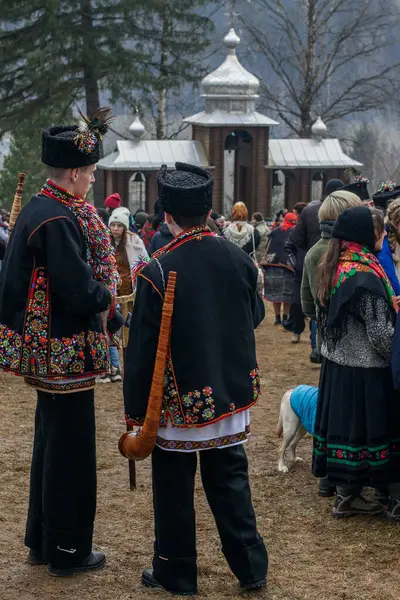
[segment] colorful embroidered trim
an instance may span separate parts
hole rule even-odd
[[[105,285],[115,298],[119,279],[114,253],[114,249],[111,242],[111,234],[99,216],[95,208],[88,202],[55,185],[51,180],[47,180],[40,193],[57,200],[66,206],[70,210],[77,220],[86,244],[86,261],[92,269],[94,278]]]
[[[325,456],[327,461],[331,463],[341,463],[356,468],[364,466],[366,464],[373,467],[387,463],[390,459],[391,455],[400,453],[400,440],[396,440],[379,446],[371,447],[362,446],[360,447],[353,447],[349,445],[340,445],[327,443],[326,439],[318,436],[314,436],[314,446],[313,451],[318,456]]]
[[[139,255],[138,259],[134,264],[131,271],[131,275],[134,287],[136,285],[137,281],[137,277],[141,270],[151,262],[151,258],[147,255],[145,256]]]
[[[157,437],[156,444],[161,448],[169,450],[178,450],[193,451],[202,450],[225,447],[236,444],[242,443],[246,441],[250,432],[250,427],[246,425],[246,430],[240,433],[223,436],[209,440],[195,441],[166,440],[159,436]]]
[[[180,396],[170,356],[167,360],[166,369],[164,379],[164,395],[163,408],[160,421],[160,427],[166,426],[167,421],[170,420],[174,426],[185,426],[189,427],[209,424],[215,421],[216,412],[214,394],[211,386],[206,386],[200,390],[189,391]],[[257,367],[250,372],[250,378],[252,385],[252,404],[258,399],[261,391],[259,369]],[[230,414],[238,412],[235,405],[232,401],[229,406]]]
[[[20,368],[21,374],[28,374],[40,376],[48,374],[48,367],[47,360],[48,356],[50,307],[49,300],[49,283],[44,268],[38,268],[34,270],[31,283],[23,333],[22,337],[23,341]]]
[[[25,383],[29,386],[42,391],[62,394],[71,393],[79,391],[84,391],[93,389],[95,386],[95,378],[91,377],[82,381],[70,381],[46,382],[39,379],[28,376],[24,378]]]
[[[20,370],[20,366],[22,343],[22,336],[14,331],[10,330],[5,325],[0,325],[0,367],[6,370],[17,372]]]
[[[51,378],[66,378],[77,377],[88,374],[99,375],[109,370],[109,360],[108,347],[105,335],[102,333],[90,331],[86,334],[82,332],[69,338],[48,338],[48,316],[43,322],[32,311],[26,321],[25,334],[22,336],[0,324],[0,368],[18,375]],[[89,371],[88,364],[84,359],[89,359]]]
[[[203,237],[219,237],[216,233],[212,232],[208,227],[204,227],[200,228],[195,228],[184,231],[178,236],[165,246],[153,253],[151,257],[145,258],[134,265],[132,273],[134,284],[135,284],[138,276],[144,267],[145,267],[154,260],[156,260],[185,243],[192,240],[196,240],[200,241]]]
[[[385,272],[376,257],[371,253],[369,249],[353,242],[343,242],[342,249],[340,256],[331,296],[337,293],[338,290],[345,281],[359,272],[371,273],[377,276],[382,282],[387,292],[390,301],[395,311],[398,312],[398,304],[393,289]]]
[[[250,372],[250,377],[252,382],[253,390],[253,399],[255,402],[258,398],[261,392],[261,386],[260,375],[258,366]]]
[[[218,234],[214,233],[207,227],[201,227],[199,228],[194,228],[184,231],[180,234],[168,244],[160,249],[152,255],[152,259],[156,258],[158,259],[165,254],[175,249],[185,243],[189,241],[194,240],[200,241],[203,237],[218,237]]]

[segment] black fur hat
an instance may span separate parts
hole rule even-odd
[[[94,114],[92,118],[88,118],[78,109],[82,119],[81,125],[68,126],[56,125],[44,131],[42,137],[42,162],[49,166],[57,168],[78,168],[97,163],[100,159],[100,147],[102,138],[106,133],[112,118],[111,109],[107,108],[100,108]]]
[[[166,164],[162,166],[157,177],[159,197],[164,210],[174,216],[183,216],[187,217],[205,215],[212,208],[213,194],[213,186],[214,182],[213,177],[209,172],[196,166],[178,162],[175,166],[176,170],[168,173]]]

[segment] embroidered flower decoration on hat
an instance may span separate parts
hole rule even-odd
[[[394,190],[396,186],[396,184],[394,181],[390,180],[388,181],[382,182],[379,188],[377,193],[380,193]]]
[[[354,183],[358,184],[362,183],[369,184],[369,179],[361,175],[358,175],[354,176]]]

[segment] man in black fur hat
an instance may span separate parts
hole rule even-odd
[[[170,244],[154,254],[153,259],[139,274],[127,354],[127,370],[124,382],[124,396],[128,423],[140,426],[145,417],[154,367],[164,293],[170,271],[177,272],[177,278],[169,357],[165,374],[164,405],[156,446],[152,455],[155,526],[155,545],[153,568],[143,571],[142,582],[145,586],[162,588],[177,595],[194,595],[197,590],[197,575],[194,500],[194,486],[198,449],[203,484],[208,501],[215,518],[227,562],[243,588],[252,589],[265,586],[268,560],[265,545],[258,532],[250,494],[247,459],[243,444],[249,434],[249,409],[259,397],[260,381],[256,358],[254,329],[264,319],[264,305],[257,291],[257,270],[252,261],[239,247],[213,234],[205,225],[212,208],[213,179],[210,173],[194,166],[176,163],[176,171],[169,173],[164,165],[158,176],[159,192],[168,226],[175,238]]]
[[[100,109],[91,121],[86,118],[80,127],[54,126],[43,133],[42,160],[49,168],[50,179],[22,210],[13,229],[0,277],[0,368],[25,378],[26,383],[37,390],[37,402],[29,504],[25,543],[30,549],[28,560],[29,564],[48,564],[49,575],[65,576],[100,568],[105,562],[104,553],[92,551],[93,526],[96,507],[96,466],[94,392],[95,378],[108,370],[108,351],[100,314],[112,306],[117,277],[109,233],[94,209],[85,199],[100,156],[100,142],[107,129],[110,109]]]

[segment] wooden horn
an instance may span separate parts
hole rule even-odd
[[[170,272],[162,309],[162,315],[157,350],[153,375],[149,399],[145,417],[144,424],[138,432],[128,432],[123,434],[119,441],[119,449],[122,455],[131,460],[139,461],[148,457],[152,452],[155,446],[158,432],[163,402],[165,370],[169,346],[171,325],[175,293],[176,279],[176,272]]]
[[[22,194],[25,176],[25,173],[19,173],[18,180],[18,184],[14,198],[11,211],[9,223],[9,232],[10,234],[15,225],[17,219],[20,213],[22,205]]]

